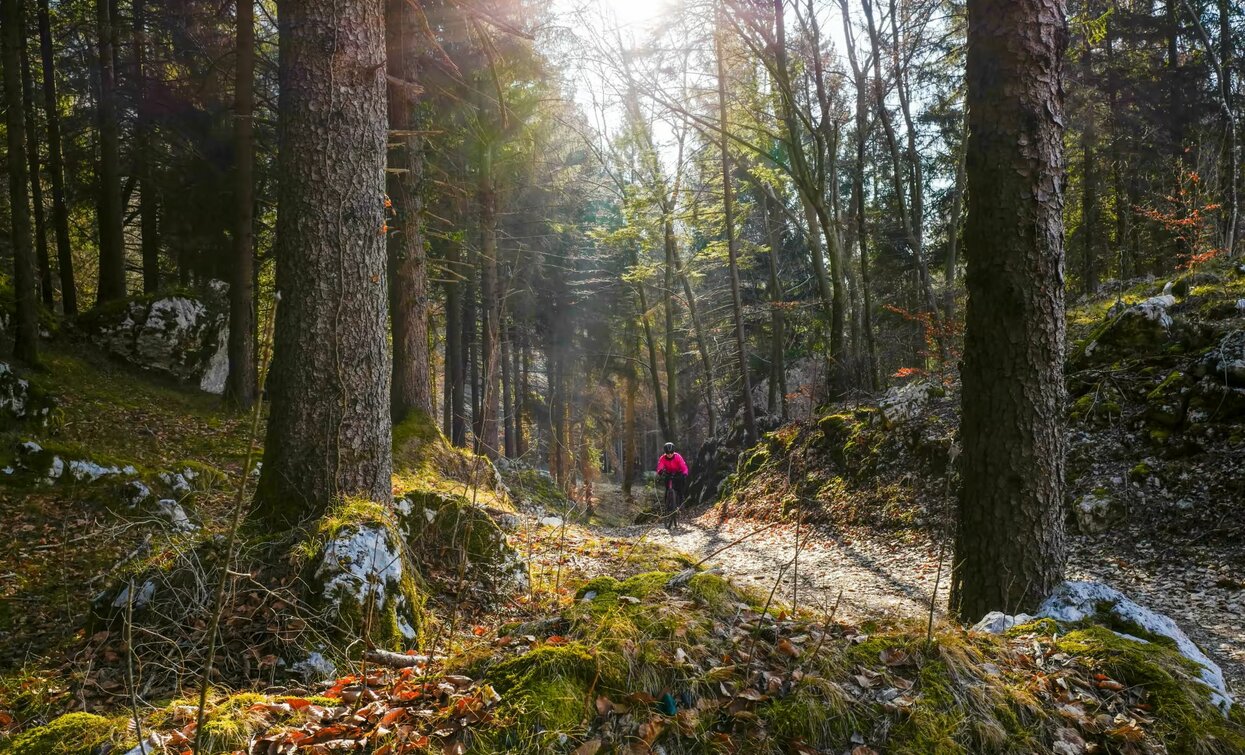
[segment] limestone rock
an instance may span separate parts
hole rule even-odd
[[[1146,633],[1170,639],[1184,656],[1201,666],[1200,681],[1209,688],[1212,702],[1226,714],[1234,704],[1220,668],[1185,634],[1171,618],[1139,605],[1115,589],[1100,583],[1076,581],[1065,581],[1040,607],[1037,615],[1066,623],[1073,623],[1101,616],[1104,612],[1111,614],[1128,625],[1136,626]]]
[[[153,297],[137,297],[120,304],[97,309],[81,318],[81,325],[92,339],[111,355],[143,369],[168,376],[182,383],[193,384],[210,393],[222,393],[228,369],[227,345],[228,333],[227,283],[212,281],[202,295],[179,293]]]
[[[16,422],[32,422],[38,426],[46,426],[54,403],[51,399],[24,379],[17,376],[7,363],[0,362],[0,427]]]
[[[1105,531],[1123,516],[1123,507],[1103,489],[1099,489],[1082,496],[1074,505],[1073,512],[1078,531],[1084,534],[1091,534]]]

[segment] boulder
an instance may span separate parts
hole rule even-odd
[[[946,393],[942,387],[926,381],[915,381],[902,386],[891,387],[878,402],[878,409],[885,426],[892,427],[918,417],[932,398]]]
[[[466,556],[467,577],[495,591],[504,590],[526,589],[529,583],[527,563],[509,543],[504,530],[489,511],[473,504],[463,496],[424,490],[409,493],[395,502],[398,528],[406,545],[424,552],[433,563],[455,564],[462,555]]]
[[[46,426],[54,404],[51,398],[22,378],[16,375],[7,363],[0,362],[0,427],[21,422],[31,422],[40,427]]]
[[[212,280],[202,294],[177,293],[133,298],[120,303],[97,308],[80,318],[80,325],[95,342],[111,355],[145,370],[166,375],[181,383],[192,384],[209,393],[223,394],[228,367],[227,347],[228,327],[227,284]]]
[[[1238,388],[1245,388],[1245,331],[1235,330],[1221,338],[1218,344],[1210,349],[1197,364],[1198,373],[1212,378],[1225,385]]]
[[[1037,615],[1064,623],[1073,623],[1089,620],[1102,620],[1105,615],[1112,617],[1114,623],[1136,628],[1138,632],[1149,636],[1167,638],[1187,658],[1201,667],[1199,679],[1209,690],[1212,702],[1226,714],[1234,702],[1228,690],[1221,670],[1178,626],[1171,618],[1139,605],[1115,589],[1100,583],[1077,581],[1066,581],[1055,590],[1039,608]],[[1137,637],[1130,634],[1128,638],[1147,642],[1146,637]]]
[[[1168,310],[1177,303],[1175,297],[1169,294],[1163,294],[1122,309],[1112,308],[1108,313],[1109,320],[1097,330],[1078,351],[1078,356],[1087,362],[1096,363],[1108,362],[1122,355],[1137,353],[1153,354],[1163,351],[1166,343],[1172,339],[1175,322]]]
[[[418,575],[403,545],[402,537],[390,512],[378,504],[353,503],[323,518],[317,541],[320,545],[308,571],[309,602],[324,615],[333,617],[332,627],[344,638],[363,638],[369,645],[397,651],[418,641],[424,625],[423,596],[418,585]]]
[[[1078,531],[1084,534],[1092,534],[1102,532],[1108,529],[1124,515],[1124,507],[1104,489],[1101,488],[1082,496],[1076,501],[1073,507],[1073,514],[1076,525]]]

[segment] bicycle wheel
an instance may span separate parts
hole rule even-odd
[[[672,531],[677,528],[677,515],[678,511],[677,496],[673,488],[667,488],[664,503],[668,531]]]

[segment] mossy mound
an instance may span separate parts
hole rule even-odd
[[[735,471],[724,482],[715,509],[720,518],[742,516],[763,521],[800,518],[804,522],[894,530],[921,526],[946,513],[945,478],[948,472],[955,425],[955,399],[925,392],[921,409],[886,417],[876,405],[831,408],[813,422],[793,422],[763,436],[759,442],[741,455]]]
[[[431,418],[421,412],[415,411],[406,419],[393,427],[394,489],[399,496],[409,493],[432,492],[460,496],[471,495],[475,503],[503,510],[513,510],[509,493],[498,471],[489,459],[452,445]]]
[[[424,562],[442,564],[477,582],[497,588],[526,587],[528,578],[526,564],[508,541],[506,534],[491,513],[462,496],[427,490],[408,493],[397,501],[398,520],[405,542],[424,556]]]
[[[95,755],[104,747],[119,745],[125,741],[123,724],[97,715],[79,712],[62,715],[44,726],[35,728],[6,742],[0,738],[0,755]]]

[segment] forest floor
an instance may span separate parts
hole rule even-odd
[[[937,583],[936,617],[945,617],[949,590],[950,542],[946,545],[941,572],[938,542],[911,531],[881,535],[860,529],[838,533],[806,527],[799,534],[801,546],[797,557],[795,524],[769,525],[742,518],[721,519],[715,509],[688,513],[672,533],[660,525],[632,525],[638,504],[627,500],[617,486],[599,483],[595,488],[597,529],[604,537],[642,540],[706,559],[705,567],[720,566],[726,576],[766,592],[778,585],[774,597],[789,605],[820,611],[835,607],[838,618],[852,622],[879,615],[917,619],[929,617],[931,593]],[[1124,527],[1097,536],[1070,535],[1068,578],[1109,583],[1143,605],[1170,616],[1219,663],[1234,692],[1245,693],[1245,590],[1231,575],[1240,573],[1245,560],[1245,543],[1234,553],[1224,553],[1222,547],[1202,546],[1193,537],[1182,541],[1160,541],[1135,527]]]

